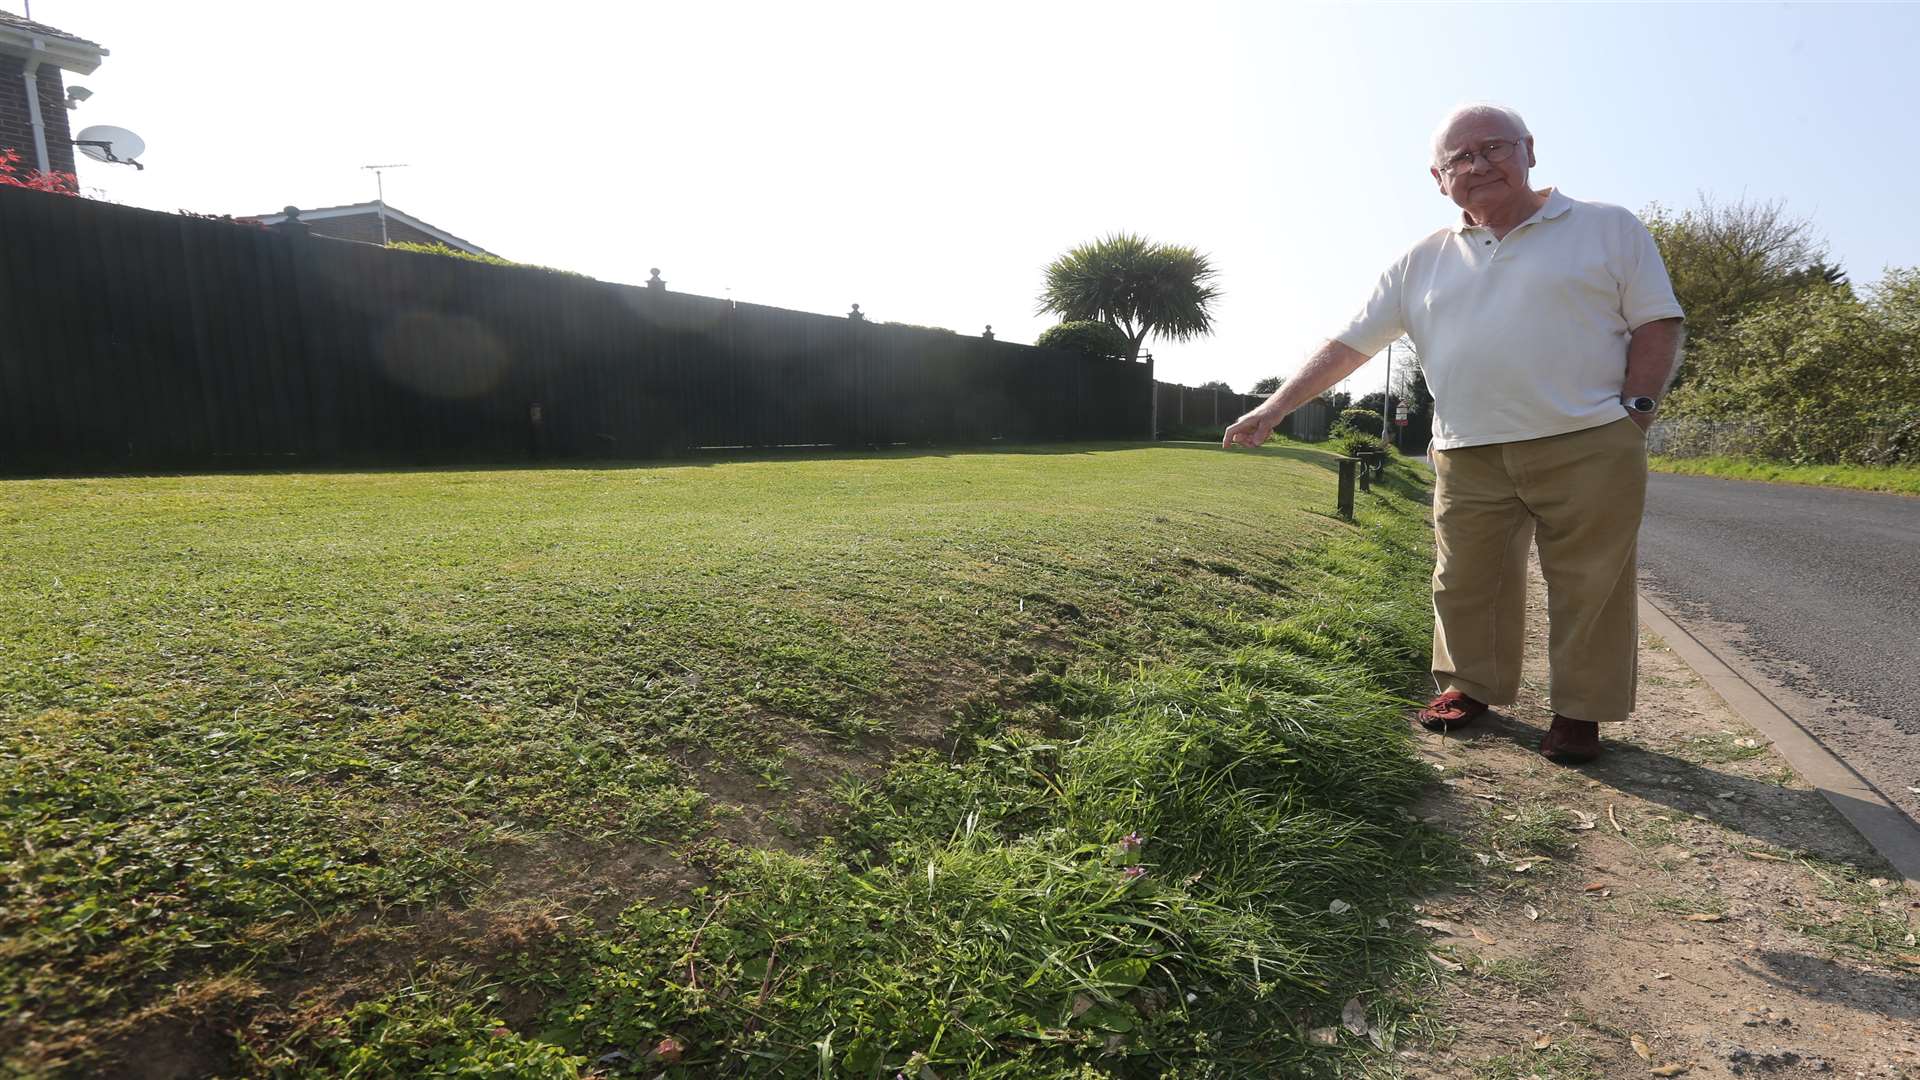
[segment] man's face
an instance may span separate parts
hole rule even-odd
[[[1497,207],[1526,191],[1529,170],[1535,163],[1532,136],[1521,136],[1508,120],[1497,116],[1465,116],[1451,127],[1444,142],[1439,161],[1430,171],[1442,192],[1463,209],[1472,213]],[[1479,152],[1498,148],[1503,144],[1511,145],[1512,152],[1503,162],[1489,162]],[[1475,155],[1469,163],[1461,164],[1450,176],[1444,165],[1469,152]]]

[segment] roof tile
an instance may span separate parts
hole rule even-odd
[[[99,44],[67,32],[8,12],[0,11],[0,26],[27,32],[36,33],[60,38],[95,48],[100,48]]]

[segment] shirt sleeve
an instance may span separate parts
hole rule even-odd
[[[1403,299],[1409,259],[1403,256],[1380,275],[1368,300],[1347,325],[1334,336],[1335,340],[1370,358],[1406,333]]]
[[[1623,212],[1629,235],[1625,245],[1621,265],[1615,273],[1619,282],[1622,314],[1630,330],[1660,319],[1684,317],[1684,313],[1676,298],[1658,246],[1648,229],[1633,215]]]

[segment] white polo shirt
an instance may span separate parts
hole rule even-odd
[[[1648,322],[1682,315],[1653,237],[1632,213],[1618,206],[1571,199],[1550,188],[1544,206],[1502,239],[1464,219],[1419,241],[1380,276],[1369,302],[1335,339],[1370,357],[1404,333],[1412,339],[1435,401],[1434,448],[1443,449],[1534,439],[1602,426],[1627,415],[1620,401],[1630,332]]]

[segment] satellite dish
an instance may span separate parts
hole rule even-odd
[[[143,168],[136,159],[145,151],[145,143],[137,134],[125,129],[109,125],[95,125],[83,129],[72,141],[83,154],[93,159],[105,162],[131,164],[138,168]]]

